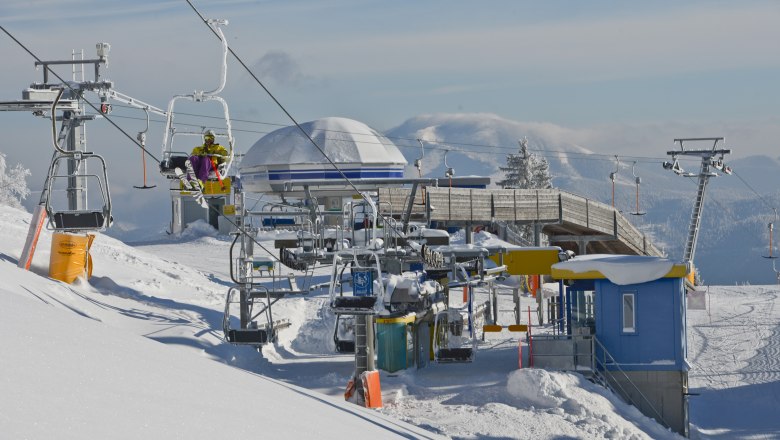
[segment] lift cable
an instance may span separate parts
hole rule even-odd
[[[421,139],[425,142],[431,144],[428,149],[444,151],[473,152],[478,152],[482,151],[462,148],[451,148],[455,145],[459,146],[503,150],[510,152],[517,151],[517,147],[488,144],[472,143],[453,141]],[[582,153],[569,151],[534,148],[528,148],[539,157],[554,158],[564,155],[572,159],[583,160],[590,160],[613,161],[615,154],[593,153]],[[380,134],[380,136],[392,141],[408,141],[409,145],[394,143],[400,148],[419,148],[419,138],[410,138]],[[639,162],[653,163],[664,160],[664,157],[637,156],[631,155],[620,155],[621,159],[631,160],[635,159]],[[231,121],[252,124],[286,127],[286,124],[242,119],[231,118]],[[198,117],[209,119],[221,119],[220,117],[184,112],[174,112],[176,115]],[[341,130],[325,129],[321,131],[357,135],[368,135],[363,133],[357,133]],[[250,133],[265,134],[271,133],[267,131],[244,129],[235,131]],[[115,104],[114,107],[134,108],[135,107]],[[203,126],[196,124],[188,124],[177,122],[178,125]],[[372,141],[362,141],[368,144],[380,144]],[[695,159],[681,158],[686,161]],[[129,116],[122,116],[126,118],[136,118]]]

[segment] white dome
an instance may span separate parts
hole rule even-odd
[[[295,125],[276,130],[263,137],[252,146],[240,164],[239,171],[242,186],[246,191],[267,193],[282,192],[290,194],[287,184],[307,184],[310,190],[323,185],[322,191],[349,193],[354,189],[344,181],[344,176],[356,183],[361,190],[376,188],[376,182],[363,185],[359,182],[368,179],[402,179],[407,161],[394,144],[375,130],[362,123],[349,119],[332,117],[300,124],[321,149],[322,153]],[[340,170],[335,169],[327,158],[333,161]]]
[[[406,165],[407,161],[395,145],[387,138],[365,124],[351,119],[335,117],[330,117],[300,124],[331,160],[337,164]],[[309,164],[325,164],[330,163],[323,155],[301,132],[297,126],[289,126],[274,131],[264,136],[251,147],[242,161],[240,168],[242,174],[257,168],[278,165]]]

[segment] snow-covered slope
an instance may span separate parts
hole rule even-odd
[[[159,237],[156,241],[130,246],[101,235],[93,248],[95,271],[91,281],[67,285],[47,278],[48,233],[39,245],[33,273],[19,270],[16,266],[30,214],[13,209],[0,206],[0,311],[0,348],[4,354],[0,367],[4,398],[0,400],[0,433],[11,438],[122,438],[305,437],[332,438],[364,434],[377,438],[432,438],[442,435],[454,438],[676,438],[603,389],[573,374],[517,369],[517,338],[507,335],[489,335],[472,364],[433,365],[396,374],[381,374],[384,409],[368,411],[343,402],[341,394],[355,362],[351,356],[333,354],[333,317],[321,292],[306,298],[284,299],[274,306],[275,317],[291,319],[292,326],[280,333],[281,341],[258,352],[247,347],[233,347],[221,341],[222,304],[228,287],[228,237],[218,237],[199,225],[180,237]],[[780,433],[780,422],[759,406],[776,398],[759,394],[777,380],[772,348],[780,343],[774,304],[778,291],[773,288],[714,289],[712,312],[691,312],[694,334],[690,341],[693,367],[690,384],[700,395],[692,400],[692,422],[702,429],[701,438]],[[728,397],[734,416],[721,417],[722,397]],[[316,282],[324,279],[326,270],[317,271]],[[523,297],[524,307],[534,300]]]

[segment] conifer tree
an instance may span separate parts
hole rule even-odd
[[[511,154],[507,155],[507,159],[506,166],[498,168],[505,174],[505,179],[496,183],[503,188],[534,189],[545,189],[552,188],[552,178],[549,171],[549,164],[546,159],[528,151],[528,139],[524,137],[519,143],[520,146],[518,154]]]
[[[0,152],[0,205],[5,205],[17,208],[22,208],[21,201],[27,197],[30,192],[27,186],[26,177],[30,175],[30,171],[19,164],[8,170],[5,153]]]

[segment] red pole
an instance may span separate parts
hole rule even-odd
[[[531,312],[530,307],[531,306],[528,306],[528,329],[529,351],[529,367],[533,368],[534,364],[533,359],[532,336]]]

